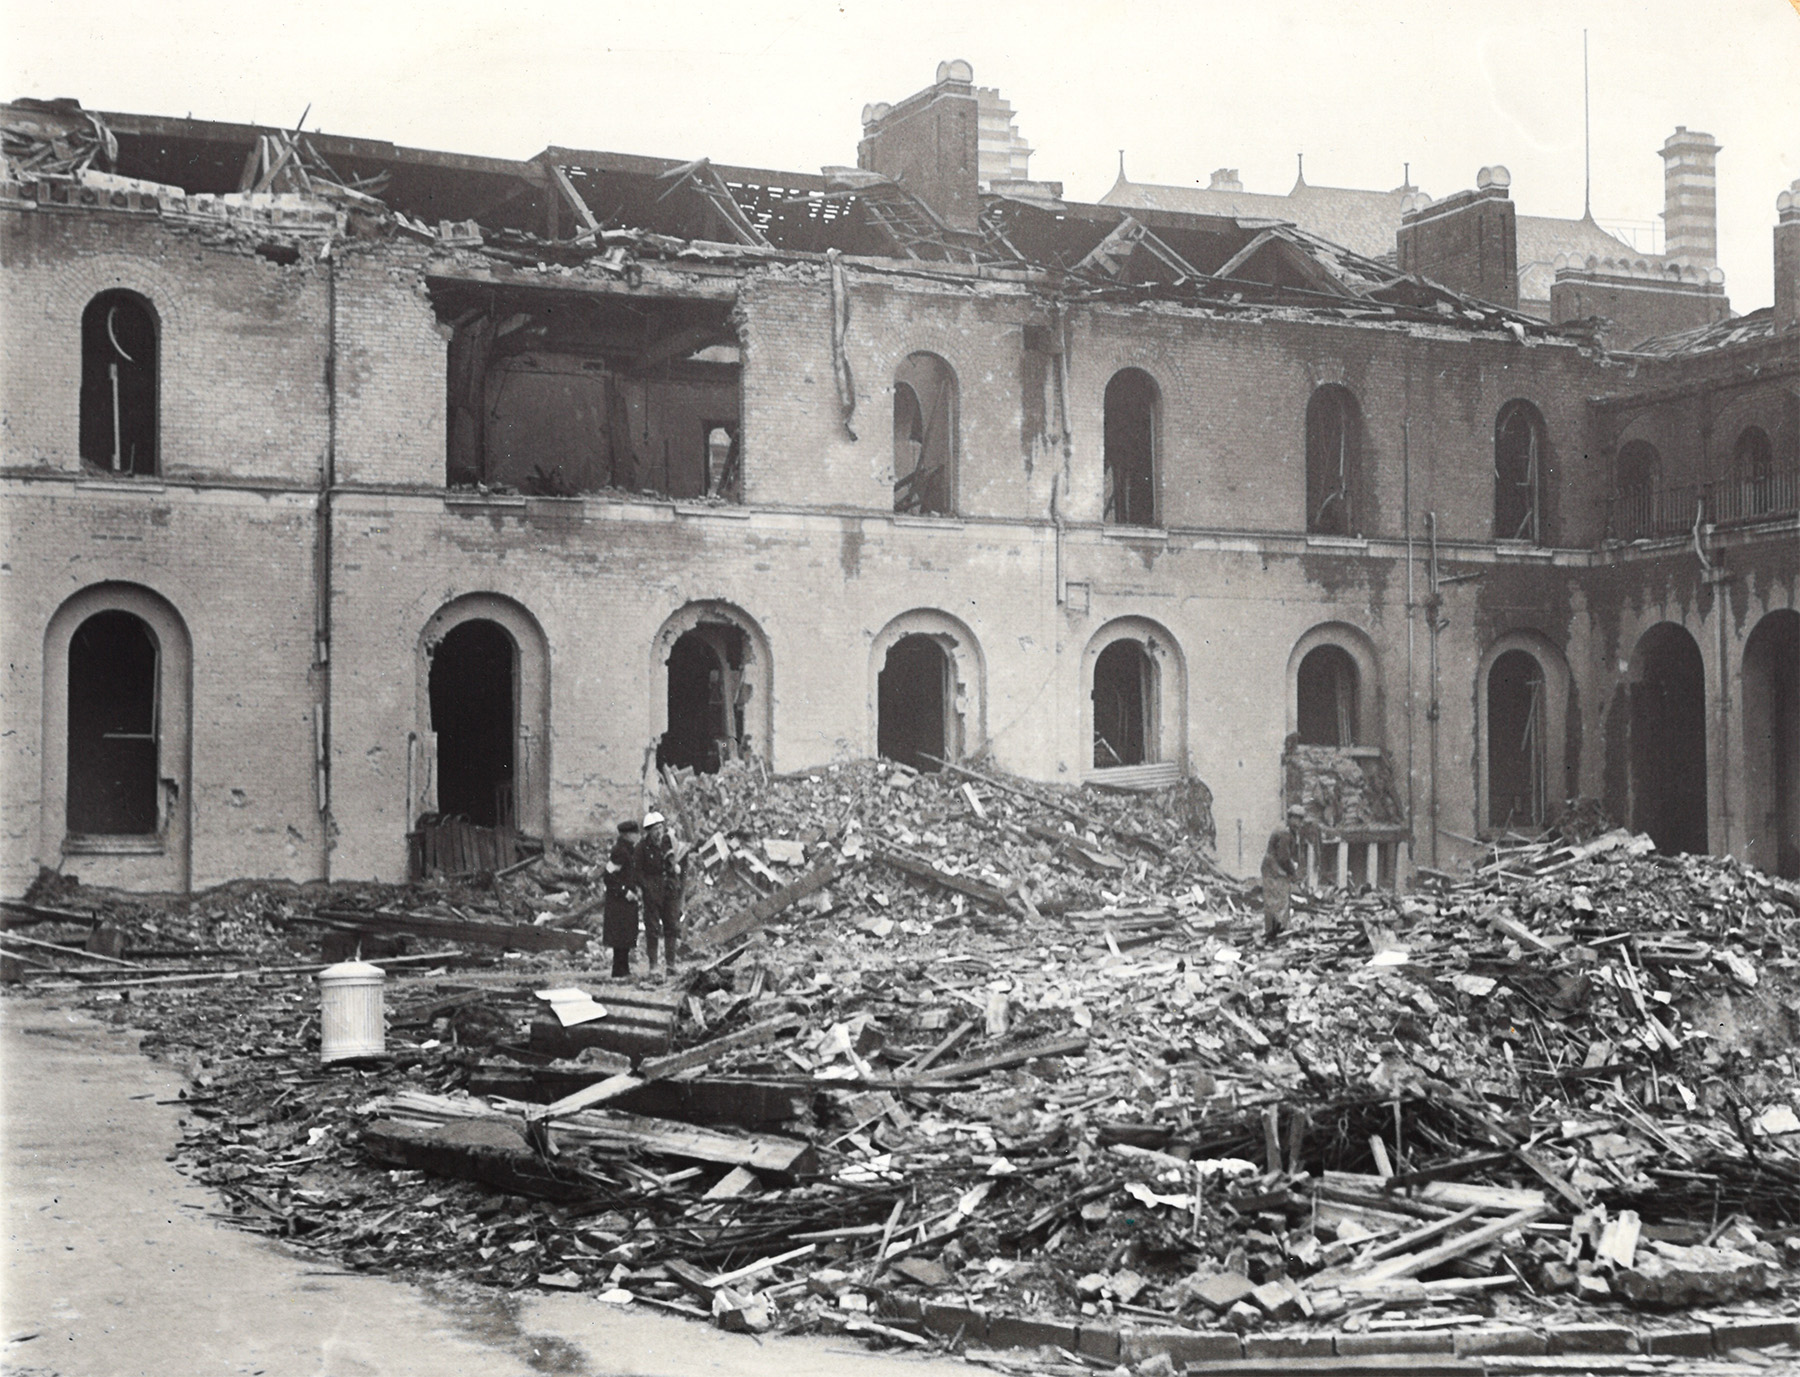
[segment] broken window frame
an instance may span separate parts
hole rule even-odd
[[[1155,528],[1161,523],[1159,430],[1161,392],[1153,376],[1139,367],[1120,368],[1108,381],[1103,397],[1103,520],[1106,524]],[[1141,513],[1132,510],[1132,471],[1127,471],[1123,485],[1120,480],[1123,461],[1129,457],[1121,454],[1115,459],[1115,448],[1124,449],[1124,439],[1115,435],[1127,426],[1130,416],[1115,416],[1115,408],[1135,407],[1139,399],[1115,402],[1115,389],[1142,388],[1144,447],[1140,484],[1148,490],[1145,500],[1148,510]]]
[[[1547,447],[1547,429],[1541,413],[1535,405],[1522,399],[1514,399],[1501,408],[1496,417],[1493,468],[1495,482],[1493,536],[1495,540],[1518,541],[1537,546],[1543,544],[1544,451]],[[1507,452],[1508,439],[1520,424],[1526,428],[1523,474],[1513,477],[1508,470],[1516,465]],[[1507,501],[1509,488],[1515,491],[1515,501]],[[1518,508],[1518,520],[1511,520],[1515,502]]]
[[[130,609],[103,606],[84,616],[71,635],[68,652],[66,693],[64,831],[68,842],[78,843],[117,838],[163,838],[168,824],[162,767],[163,677],[164,656],[162,644],[150,622]],[[150,742],[148,826],[130,828],[82,826],[96,820],[84,811],[90,805],[77,799],[77,780],[88,772],[77,768],[77,754],[87,743],[77,741],[77,731],[85,722],[76,705],[78,675],[84,667],[77,664],[82,633],[101,618],[128,618],[143,636],[150,650],[148,720],[147,732],[102,731],[99,741],[145,741]],[[107,674],[102,666],[93,670],[116,688],[119,676]]]
[[[160,358],[161,322],[151,302],[137,292],[116,288],[97,293],[83,309],[81,321],[81,376],[78,424],[78,449],[83,465],[116,477],[156,477],[160,471]],[[120,318],[120,308],[128,308],[138,319]]]
[[[1306,533],[1313,535],[1350,537],[1356,535],[1354,497],[1361,461],[1360,411],[1353,393],[1341,384],[1329,383],[1315,388],[1307,404],[1305,436]],[[1334,477],[1335,484],[1320,491]]]
[[[960,436],[960,382],[954,367],[940,355],[928,350],[914,350],[905,355],[897,368],[894,383],[895,452],[894,457],[893,510],[897,515],[947,517],[956,515]],[[917,454],[912,457],[913,468],[901,474],[900,429],[902,388],[913,395],[920,424]],[[938,385],[929,408],[915,386],[897,374],[921,358],[934,364]],[[943,437],[941,462],[928,469],[924,467],[934,438]],[[925,482],[942,495],[940,504],[926,506],[929,489],[921,491]]]

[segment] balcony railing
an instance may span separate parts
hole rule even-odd
[[[1646,487],[1627,490],[1608,500],[1607,534],[1611,539],[1628,540],[1685,534],[1693,529],[1697,518],[1706,524],[1723,525],[1748,522],[1800,513],[1800,465],[1791,465],[1757,474],[1677,487]]]

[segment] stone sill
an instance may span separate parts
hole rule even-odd
[[[136,835],[93,835],[71,834],[64,837],[62,852],[66,855],[161,855],[167,852],[166,836],[160,834]]]

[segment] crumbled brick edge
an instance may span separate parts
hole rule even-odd
[[[982,1309],[891,1294],[880,1296],[876,1309],[883,1323],[912,1332],[992,1348],[1035,1349],[1048,1345],[1098,1359],[1134,1365],[1162,1353],[1194,1370],[1208,1363],[1434,1354],[1458,1362],[1489,1357],[1526,1357],[1592,1354],[1640,1354],[1652,1356],[1723,1357],[1736,1350],[1800,1345],[1800,1316],[1742,1319],[1670,1329],[1638,1329],[1626,1324],[1603,1322],[1554,1325],[1542,1329],[1516,1325],[1460,1331],[1400,1331],[1349,1333],[1267,1332],[1241,1336],[1233,1332],[1110,1321],[1088,1323],[990,1315]]]

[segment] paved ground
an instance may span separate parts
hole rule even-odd
[[[527,1374],[631,1374],[635,1377],[946,1377],[971,1371],[964,1364],[871,1354],[842,1339],[757,1340],[640,1309],[621,1310],[578,1295],[505,1295],[477,1287],[429,1288],[374,1277],[333,1275],[331,1262],[213,1222],[211,1193],[177,1173],[165,1156],[178,1138],[175,1109],[155,1102],[175,1097],[179,1076],[136,1052],[136,1036],[36,999],[0,1002],[0,1078],[4,1091],[0,1193],[4,1201],[5,1249],[0,1261],[0,1370],[18,1377],[209,1377],[221,1373],[277,1377],[523,1377]]]

